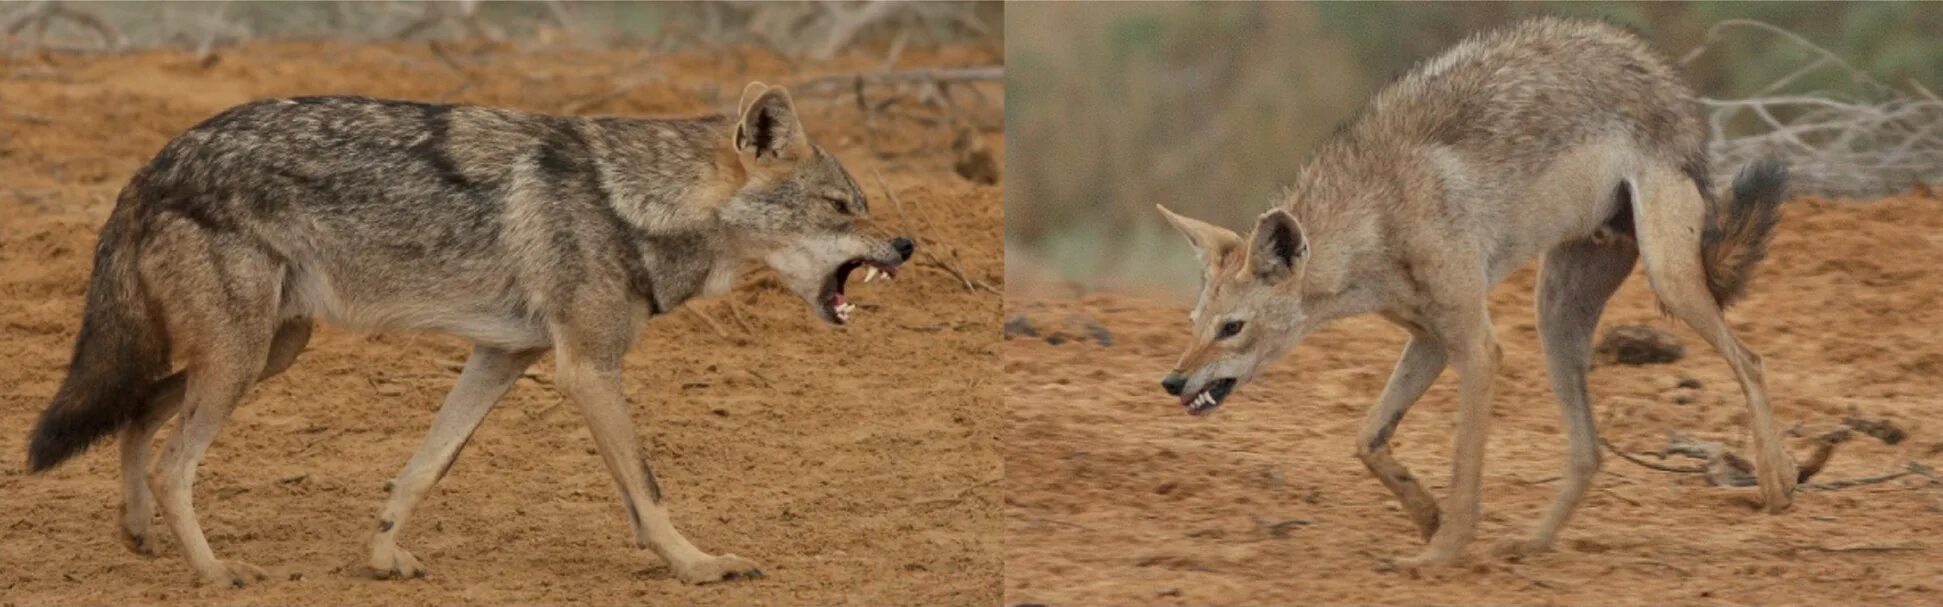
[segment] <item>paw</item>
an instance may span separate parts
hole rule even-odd
[[[410,553],[400,548],[392,547],[384,549],[374,549],[370,564],[372,576],[377,579],[407,579],[425,577],[427,570]]]
[[[1552,551],[1554,541],[1546,539],[1532,538],[1520,540],[1515,539],[1502,541],[1494,545],[1489,552],[1495,556],[1513,559],[1541,554]]]
[[[708,557],[686,565],[674,567],[675,576],[686,584],[704,584],[740,578],[756,578],[765,575],[754,562],[732,554]]]
[[[1418,527],[1421,539],[1427,542],[1431,541],[1440,527],[1441,512],[1434,503],[1421,511],[1413,511],[1412,516],[1413,521]]]
[[[125,523],[119,528],[119,538],[122,544],[134,553],[147,557],[156,556],[157,552],[156,542],[145,525],[137,529]]]
[[[253,565],[239,561],[218,561],[216,566],[200,573],[198,585],[207,586],[226,586],[236,588],[241,588],[255,582],[268,579],[268,574],[262,569]]]
[[[156,541],[149,532],[152,515],[148,508],[139,508],[132,512],[128,504],[124,503],[120,509],[121,524],[119,530],[119,538],[122,544],[136,554],[151,557],[157,554]]]
[[[1390,564],[1398,569],[1410,570],[1456,565],[1462,556],[1460,551],[1440,549],[1433,546],[1412,557],[1401,557],[1390,560]]]
[[[1772,471],[1762,471],[1760,487],[1762,495],[1763,507],[1767,513],[1779,513],[1789,509],[1792,504],[1792,497],[1797,485],[1798,468],[1792,459],[1784,456],[1781,461],[1783,465],[1775,466]]]

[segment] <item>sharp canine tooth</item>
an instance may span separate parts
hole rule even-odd
[[[876,267],[872,266],[873,267],[867,267],[864,282],[870,282],[878,277],[881,273]]]

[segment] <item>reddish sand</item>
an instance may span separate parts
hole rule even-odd
[[[1504,351],[1486,470],[1484,519],[1466,565],[1414,573],[1383,570],[1381,559],[1415,554],[1422,544],[1392,498],[1353,455],[1353,437],[1400,350],[1404,334],[1376,318],[1349,319],[1314,336],[1208,418],[1191,418],[1156,384],[1186,344],[1186,306],[1123,296],[1015,295],[1006,312],[1081,336],[1088,318],[1110,330],[1114,343],[1014,338],[1005,345],[1009,423],[1006,439],[1006,602],[1061,604],[1375,604],[1546,605],[1943,604],[1943,489],[1918,476],[1834,491],[1798,493],[1793,510],[1775,516],[1755,512],[1753,488],[1710,488],[1699,476],[1652,471],[1607,455],[1603,472],[1554,552],[1514,562],[1486,555],[1490,544],[1526,534],[1553,497],[1564,456],[1559,414],[1546,383],[1531,311],[1534,272],[1528,267],[1493,292],[1495,321]],[[1856,478],[1900,470],[1908,460],[1943,466],[1943,441],[1935,423],[1943,385],[1943,199],[1915,196],[1862,203],[1795,200],[1749,298],[1728,315],[1740,335],[1763,356],[1779,419],[1812,437],[1852,414],[1890,420],[1908,431],[1911,438],[1893,447],[1865,437],[1843,446],[1819,480]],[[1692,331],[1676,328],[1689,354],[1674,365],[1595,368],[1590,377],[1601,434],[1630,452],[1659,449],[1676,430],[1745,450],[1747,412],[1727,366]],[[1447,373],[1407,417],[1393,443],[1398,457],[1441,496],[1447,487],[1455,379]],[[1604,322],[1665,324],[1642,277],[1634,276],[1615,298]],[[1680,378],[1699,380],[1692,404],[1675,404]]]
[[[730,333],[744,333],[728,303],[733,300],[754,339],[734,344],[688,312],[654,320],[628,360],[627,389],[678,526],[706,551],[736,553],[762,563],[768,577],[701,587],[683,586],[651,552],[635,548],[620,502],[576,409],[552,388],[550,358],[510,393],[415,517],[401,541],[432,569],[424,580],[374,581],[365,577],[366,545],[388,480],[417,447],[455,374],[440,363],[463,360],[467,348],[452,338],[426,335],[364,336],[323,328],[291,371],[262,385],[232,418],[201,469],[196,505],[217,554],[268,568],[274,579],[245,589],[199,588],[160,521],[161,558],[143,559],[117,543],[115,448],[109,443],[43,477],[23,474],[26,430],[62,379],[76,327],[96,233],[121,183],[169,137],[226,106],[265,96],[339,93],[490,104],[538,110],[645,115],[695,113],[732,105],[747,79],[787,82],[822,74],[876,69],[880,57],[856,57],[796,70],[765,53],[730,49],[701,54],[447,48],[451,66],[425,46],[277,43],[225,50],[212,65],[182,52],[0,59],[0,353],[0,605],[233,603],[238,604],[992,604],[1000,595],[998,296],[970,289],[935,263],[920,263],[894,282],[859,285],[852,292],[864,309],[850,328],[828,328],[762,272],[730,296],[698,305]],[[903,217],[929,251],[954,254],[965,273],[995,285],[1001,280],[1001,187],[973,185],[953,175],[949,131],[912,119],[941,113],[909,104],[876,120],[875,154],[850,97],[798,93],[811,136],[844,160],[869,193],[880,222],[899,230],[900,212],[882,196],[875,172],[899,190]],[[900,67],[978,65],[999,60],[990,48],[903,53]]]

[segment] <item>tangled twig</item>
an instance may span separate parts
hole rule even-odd
[[[1796,480],[1804,490],[1825,491],[1878,484],[1913,475],[1924,476],[1934,484],[1943,484],[1932,468],[1915,461],[1906,461],[1901,470],[1868,477],[1811,483],[1807,482],[1824,469],[1838,446],[1850,440],[1858,433],[1869,435],[1890,444],[1900,441],[1905,435],[1887,420],[1872,420],[1850,417],[1841,425],[1815,437],[1813,451],[1798,464]],[[1753,486],[1757,483],[1754,464],[1719,443],[1697,440],[1682,433],[1676,432],[1669,435],[1667,447],[1658,456],[1677,455],[1704,461],[1702,466],[1679,466],[1654,462],[1621,450],[1601,437],[1600,442],[1610,451],[1625,460],[1649,469],[1682,474],[1702,474],[1712,486]]]
[[[1815,59],[1776,80],[1746,99],[1701,98],[1713,137],[1709,152],[1719,166],[1741,166],[1765,157],[1776,157],[1789,164],[1791,186],[1796,192],[1840,196],[1873,196],[1898,191],[1913,185],[1943,182],[1943,100],[1918,82],[1910,81],[1906,90],[1885,84],[1832,52],[1782,28],[1750,19],[1723,20],[1709,29],[1701,44],[1681,60],[1683,64],[1693,61],[1719,41],[1725,29],[1754,29],[1773,34],[1811,52]],[[1826,93],[1780,94],[1806,75],[1827,69],[1840,69],[1854,86],[1850,100]],[[1752,119],[1757,126],[1754,134],[1729,136],[1729,126]]]
[[[790,85],[791,92],[812,93],[842,92],[848,87],[856,87],[865,84],[922,83],[928,84],[991,81],[1003,81],[1005,71],[1003,66],[977,66],[979,67],[923,69],[896,71],[882,71],[832,75],[806,79]]]
[[[102,50],[115,50],[125,46],[126,38],[119,29],[91,12],[75,8],[57,0],[44,0],[31,3],[0,20],[0,31],[9,36],[16,35],[30,25],[34,26],[34,45],[39,47],[44,41],[46,32],[55,20],[66,20],[91,31],[96,35]]]
[[[1694,474],[1703,473],[1707,470],[1703,467],[1676,466],[1658,463],[1643,459],[1618,448],[1602,437],[1600,441],[1609,451],[1623,459],[1640,466],[1655,470],[1676,473]]]
[[[982,289],[992,293],[1002,295],[1001,291],[984,281],[971,278],[952,261],[934,254],[927,248],[921,248],[917,251],[927,261],[951,274],[961,282],[968,292]],[[875,177],[898,213],[900,225],[915,237],[924,239],[911,228],[905,215],[901,201],[883,178],[881,173],[874,172]]]

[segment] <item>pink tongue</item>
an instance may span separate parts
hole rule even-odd
[[[830,298],[827,304],[830,308],[834,309],[843,305],[847,301],[845,295],[842,293],[835,293]]]

